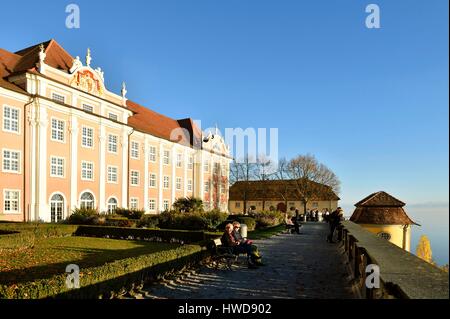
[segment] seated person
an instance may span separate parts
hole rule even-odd
[[[234,238],[242,244],[247,244],[251,245],[253,242],[250,240],[243,238],[240,232],[240,223],[236,221],[234,221],[233,224],[233,234]]]
[[[231,247],[234,254],[244,253],[248,254],[247,255],[248,268],[257,268],[257,264],[261,264],[260,260],[261,258],[255,250],[256,246],[243,243],[242,244],[233,237],[234,229],[233,224],[229,223],[225,227],[225,231],[221,238],[222,245],[225,247]]]

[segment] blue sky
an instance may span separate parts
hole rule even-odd
[[[54,38],[73,55],[84,57],[87,47],[91,48],[94,67],[100,66],[105,72],[106,85],[111,91],[119,92],[122,80],[127,82],[128,97],[174,118],[190,117],[202,120],[203,126],[271,128],[279,128],[279,155],[289,158],[299,154],[311,153],[336,172],[342,182],[342,203],[350,205],[374,191],[384,190],[410,204],[431,203],[448,207],[449,175],[448,122],[448,1],[323,1],[202,0],[186,1],[74,1],[81,9],[81,29],[67,29],[65,25],[67,1],[23,1],[2,3],[2,11],[12,13],[1,16],[0,47],[13,51]],[[381,8],[381,29],[366,29],[365,24],[365,6],[376,2]]]

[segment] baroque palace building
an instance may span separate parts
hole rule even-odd
[[[117,207],[143,209],[148,213],[156,213],[170,209],[176,198],[192,196],[202,199],[206,210],[215,208],[226,211],[228,203],[228,181],[230,160],[229,149],[220,135],[202,132],[190,117],[177,120],[157,113],[126,98],[127,91],[124,83],[120,95],[107,90],[104,83],[104,74],[102,70],[91,66],[91,55],[88,49],[84,66],[79,57],[73,58],[54,39],[13,53],[0,48],[0,149],[1,153],[0,186],[0,221],[37,221],[55,222],[66,218],[76,207],[88,207],[97,208],[102,212],[111,212]]]

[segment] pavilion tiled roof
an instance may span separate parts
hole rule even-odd
[[[201,148],[201,131],[195,124],[192,119],[188,118],[177,120],[158,113],[133,101],[127,100],[126,107],[135,113],[128,119],[128,124],[137,130],[171,141],[178,141],[182,139],[194,147]],[[40,43],[18,51],[14,53],[0,48],[0,87],[27,94],[24,89],[8,81],[7,77],[25,72],[37,72],[37,64],[39,60]],[[45,63],[52,67],[63,71],[68,72],[72,66],[74,58],[66,51],[53,39],[42,43],[46,54]]]
[[[405,203],[397,199],[391,195],[383,191],[379,191],[371,194],[355,204],[356,208],[350,219],[352,221],[359,224],[397,225],[406,225],[417,224],[409,218],[404,209]]]

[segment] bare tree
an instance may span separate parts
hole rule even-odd
[[[274,189],[277,195],[278,195],[284,200],[284,204],[287,211],[288,199],[289,195],[293,192],[292,188],[288,180],[292,178],[289,169],[289,161],[285,158],[281,158],[278,162],[278,168],[274,175],[274,179],[280,182],[277,183]]]
[[[254,166],[254,175],[255,179],[260,181],[263,183],[259,183],[258,189],[256,190],[259,196],[258,197],[262,199],[262,210],[265,210],[265,205],[268,195],[268,191],[265,181],[272,179],[274,175],[274,163],[268,158],[264,155],[259,155],[257,160]]]
[[[231,185],[237,182],[242,182],[242,188],[241,188],[244,205],[243,210],[244,214],[247,210],[247,204],[248,198],[250,191],[250,181],[254,180],[255,174],[255,163],[247,154],[243,159],[238,161],[234,160],[230,167],[230,185]]]
[[[295,185],[295,189],[304,207],[304,213],[306,213],[306,208],[307,204],[312,198],[327,195],[332,191],[339,193],[340,182],[337,176],[328,167],[323,164],[319,163],[313,155],[308,154],[298,156],[290,161],[288,165],[288,169],[293,179],[293,184]]]

